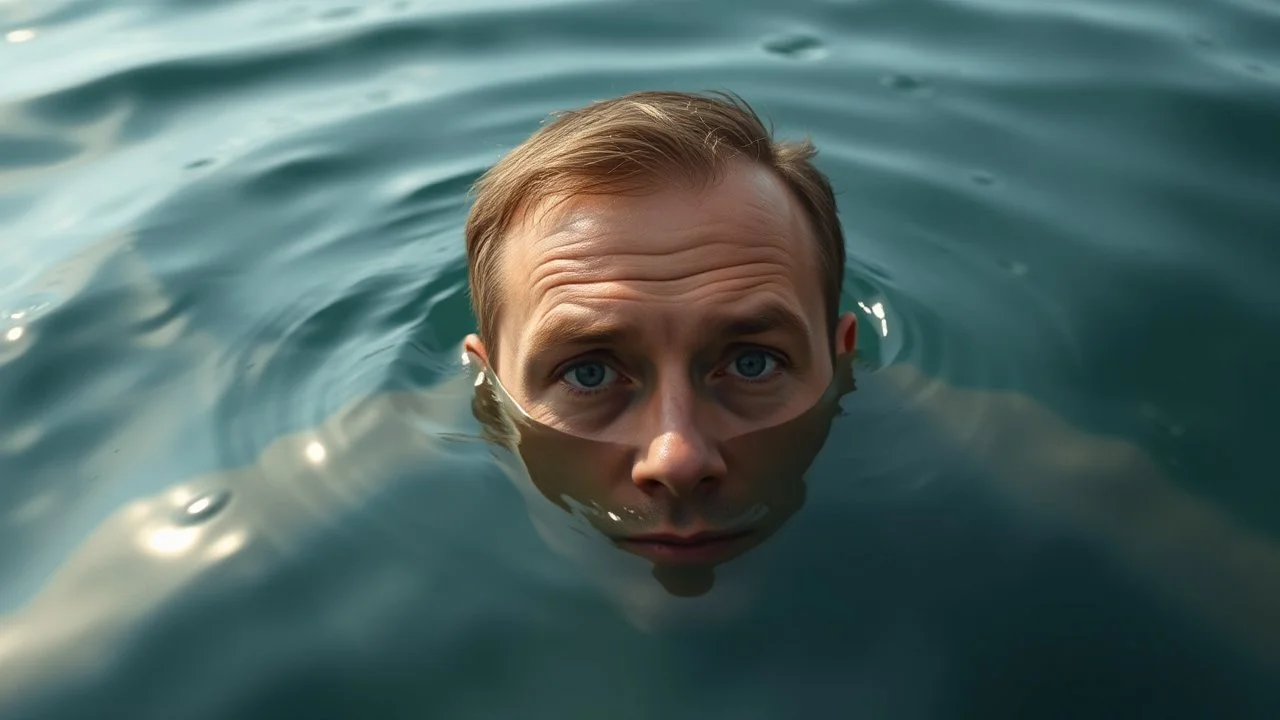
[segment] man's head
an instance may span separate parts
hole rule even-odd
[[[625,537],[660,535],[678,538],[724,529],[721,522],[753,504],[752,490],[735,481],[722,446],[725,440],[784,422],[811,408],[831,383],[835,356],[853,352],[856,332],[854,315],[837,313],[845,254],[832,191],[825,177],[811,165],[812,146],[775,142],[757,116],[737,98],[673,93],[638,93],[563,114],[501,160],[479,183],[466,230],[472,302],[480,327],[465,346],[495,368],[509,394],[537,421],[568,434],[606,441],[618,448],[616,477],[602,480],[590,502],[638,518],[621,524]],[[635,541],[629,549],[657,559],[679,559],[681,553]]]

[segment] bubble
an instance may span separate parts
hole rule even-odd
[[[971,174],[970,179],[974,184],[982,186],[991,186],[996,183],[996,179],[989,173],[979,171]]]
[[[763,49],[769,53],[793,59],[804,60],[815,60],[827,56],[827,49],[818,37],[807,34],[786,34],[766,38],[762,43]]]
[[[207,521],[223,509],[229,502],[231,495],[230,491],[224,489],[201,494],[190,501],[182,508],[178,510],[174,519],[177,525],[193,525]]]
[[[184,165],[184,169],[192,170],[206,167],[212,164],[213,160],[210,158],[202,158],[200,159],[194,160]]]

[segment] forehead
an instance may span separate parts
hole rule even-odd
[[[789,189],[770,169],[739,160],[712,182],[701,184],[673,180],[643,194],[561,197],[532,210],[510,236],[503,257],[504,315],[500,331],[508,347],[534,328],[540,318],[569,305],[580,312],[660,313],[665,309],[687,313],[764,298],[791,305],[799,315],[823,312],[819,255],[808,219]]]

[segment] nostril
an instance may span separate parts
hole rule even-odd
[[[638,480],[636,484],[642,492],[648,495],[665,494],[678,497],[683,496],[704,495],[716,492],[720,482],[715,476],[709,475],[692,481],[675,478],[651,477]]]
[[[656,495],[665,490],[666,485],[657,479],[651,478],[641,480],[637,484],[641,491],[648,495]]]

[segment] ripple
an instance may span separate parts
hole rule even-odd
[[[8,31],[5,35],[5,41],[12,44],[19,44],[28,42],[36,37],[36,31],[29,28],[25,28]]]
[[[895,90],[905,92],[921,92],[928,89],[929,85],[924,81],[911,75],[903,73],[892,73],[881,77],[881,84],[886,87]]]
[[[317,17],[323,21],[337,21],[352,18],[358,16],[360,12],[360,8],[356,6],[344,6],[327,10],[320,13]]]
[[[1218,42],[1211,37],[1201,34],[1196,33],[1191,35],[1190,38],[1195,45],[1204,48],[1214,48],[1218,46]]]
[[[0,135],[0,168],[24,167],[56,164],[68,161],[80,153],[81,149],[76,143],[64,139],[51,137],[20,137]]]
[[[810,61],[824,58],[830,53],[821,39],[813,35],[801,33],[774,35],[762,41],[762,48],[769,53],[790,59]]]
[[[848,448],[863,460],[829,470],[901,490],[933,481],[909,411],[929,408],[952,386],[974,388],[975,397],[945,418],[956,442],[998,447],[990,388],[1013,388],[1107,425],[1106,398],[1132,391],[1162,410],[1151,425],[1173,445],[1186,438],[1235,451],[1218,467],[1267,468],[1248,454],[1266,446],[1266,418],[1246,422],[1226,398],[1268,398],[1269,350],[1245,347],[1275,313],[1242,308],[1232,297],[1275,308],[1270,244],[1275,104],[1256,84],[1276,74],[1258,11],[1241,19],[1229,3],[1213,11],[1141,3],[1137,10],[1074,1],[1047,11],[1016,2],[935,2],[922,14],[895,3],[799,4],[769,11],[691,4],[678,15],[635,4],[391,3],[269,7],[233,1],[165,7],[163,27],[142,9],[81,4],[74,12],[20,21],[39,30],[12,49],[15,67],[0,96],[32,121],[0,138],[0,164],[59,165],[48,172],[4,174],[5,216],[23,224],[7,247],[51,265],[78,243],[56,224],[73,215],[103,231],[138,230],[137,274],[107,264],[58,289],[45,313],[21,271],[0,264],[0,448],[2,502],[23,524],[2,529],[0,568],[42,579],[53,572],[16,548],[45,547],[50,558],[117,502],[213,470],[227,483],[192,483],[204,493],[156,505],[166,523],[147,542],[168,557],[200,547],[225,558],[262,534],[294,549],[329,531],[348,547],[316,553],[327,564],[358,542],[460,564],[459,576],[470,577],[473,542],[437,532],[443,521],[484,525],[505,497],[475,479],[492,462],[446,412],[459,398],[421,392],[447,382],[456,343],[471,327],[461,233],[469,185],[491,162],[534,130],[548,112],[640,87],[727,87],[768,111],[789,137],[812,133],[839,194],[850,254],[844,305],[858,314],[863,373],[896,385],[875,408],[864,391],[846,417]],[[1195,384],[1162,373],[1161,338],[1183,340],[1190,317],[1206,357]],[[120,106],[81,163],[62,163],[83,143],[76,130]],[[192,667],[233,656],[212,644],[192,644]],[[102,674],[104,686],[128,673],[130,655],[120,651]],[[153,388],[168,383],[175,408],[158,407]],[[402,473],[396,493],[383,493],[380,474]],[[761,36],[760,27],[821,28]]]

